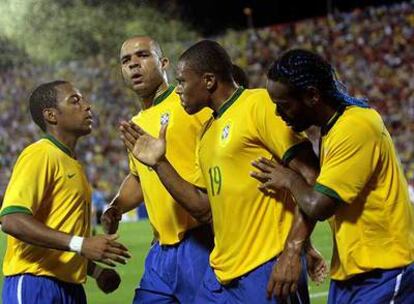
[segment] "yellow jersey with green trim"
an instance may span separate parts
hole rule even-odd
[[[177,171],[184,179],[188,179],[194,172],[195,160],[195,153],[197,137],[202,126],[211,115],[211,111],[205,109],[194,115],[187,114],[181,104],[179,96],[175,92],[172,85],[164,93],[154,100],[153,106],[147,109],[140,111],[136,116],[132,118],[132,121],[154,137],[158,137],[161,126],[168,123],[166,138],[167,145],[166,150],[166,156]],[[167,245],[172,245],[180,242],[183,238],[186,231],[200,225],[197,221],[175,201],[163,185],[155,171],[141,163],[129,153],[129,165],[131,174],[139,177],[150,222],[154,232],[154,236],[159,240],[160,244]]]
[[[314,188],[318,191],[343,202],[330,220],[331,227],[334,235],[334,248],[331,266],[331,274],[333,280],[346,280],[357,274],[367,272],[374,269],[390,269],[405,266],[414,261],[414,218],[413,207],[410,202],[407,183],[390,135],[385,126],[379,114],[373,109],[350,106],[345,109],[342,114],[338,113],[333,121],[326,127],[322,129],[321,148],[320,155],[321,171]]]
[[[70,150],[54,138],[50,135],[30,145],[23,150],[16,163],[9,183],[6,190],[0,216],[15,213],[23,213],[30,214],[37,220],[52,229],[78,236],[86,237],[90,236],[91,198],[91,189],[82,166],[77,160],[70,156]],[[54,277],[62,281],[72,283],[84,283],[86,279],[86,273],[87,259],[75,253],[45,248],[31,245],[8,235],[7,240],[7,247],[3,263],[3,272],[6,277],[19,274],[28,273],[38,276],[47,276]]]
[[[293,221],[294,203],[289,193],[281,190],[272,196],[265,196],[258,188],[259,182],[250,176],[250,172],[254,169],[250,163],[260,157],[273,158],[279,161],[288,162],[303,145],[309,143],[303,135],[295,133],[275,114],[275,106],[265,89],[250,90],[239,87],[206,125],[201,135],[198,151],[200,174],[207,190],[211,206],[215,239],[215,246],[210,256],[210,263],[219,281],[224,284],[247,273],[257,267],[275,257],[282,251]],[[202,186],[200,182],[195,182],[198,186]]]

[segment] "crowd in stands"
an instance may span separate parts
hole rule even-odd
[[[348,13],[337,13],[328,17],[315,18],[293,23],[272,26],[260,29],[252,29],[240,32],[230,31],[225,35],[217,38],[229,51],[235,63],[245,69],[250,81],[250,87],[264,87],[266,83],[266,72],[272,60],[283,51],[293,47],[303,47],[317,51],[333,63],[342,82],[346,84],[350,94],[367,98],[371,106],[377,109],[382,115],[393,138],[408,178],[414,180],[414,72],[414,3],[405,2],[391,6],[373,7]],[[117,57],[109,60],[99,56],[85,61],[64,63],[51,67],[28,65],[17,66],[0,72],[0,194],[4,191],[14,162],[22,148],[40,136],[38,129],[31,121],[28,110],[28,94],[39,83],[56,79],[70,80],[83,91],[92,103],[95,117],[93,134],[81,141],[78,156],[85,163],[90,180],[99,184],[109,197],[113,195],[128,170],[128,165],[125,150],[118,136],[117,127],[120,120],[129,118],[139,110],[139,105],[134,95],[125,89],[120,74]],[[317,136],[317,130],[313,130],[310,135],[314,140]],[[183,43],[183,51],[189,43]]]

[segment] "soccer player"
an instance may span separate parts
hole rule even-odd
[[[334,247],[331,268],[331,282],[328,302],[332,304],[347,303],[414,303],[414,213],[408,197],[407,184],[391,138],[379,114],[363,101],[348,95],[341,90],[334,71],[330,64],[318,55],[308,50],[290,50],[274,62],[269,71],[267,89],[277,105],[277,112],[294,130],[301,131],[312,125],[321,126],[320,157],[321,171],[314,186],[309,186],[301,176],[291,170],[271,161],[263,160],[256,162],[255,166],[262,171],[252,175],[264,182],[263,188],[269,190],[288,189],[294,196],[296,202],[309,217],[319,220],[329,219],[334,237]]]
[[[216,42],[205,40],[192,46],[181,55],[177,68],[177,92],[186,111],[192,115],[206,106],[214,110],[213,116],[203,128],[197,150],[198,169],[191,180],[180,178],[179,173],[169,164],[167,129],[166,125],[161,128],[160,137],[155,138],[133,124],[123,122],[121,129],[124,142],[133,155],[155,171],[171,194],[192,214],[201,221],[212,221],[215,235],[215,246],[210,256],[210,265],[194,303],[277,303],[277,298],[271,297],[273,293],[299,303],[309,303],[305,269],[301,265],[302,248],[313,227],[298,211],[294,220],[294,204],[287,192],[281,191],[267,195],[258,190],[258,183],[249,176],[251,162],[259,156],[274,157],[304,175],[312,183],[317,173],[317,161],[306,138],[290,130],[282,120],[274,115],[275,107],[265,89],[248,90],[237,86],[232,75],[232,63],[226,51]],[[274,266],[278,256],[281,264]]]
[[[156,173],[151,167],[143,165],[134,158],[130,156],[130,172],[121,185],[119,192],[102,218],[103,225],[111,233],[115,232],[122,214],[135,208],[144,200],[156,242],[151,248],[145,263],[145,271],[135,295],[134,303],[194,303],[193,299],[208,266],[208,258],[213,243],[210,225],[203,225],[195,219],[171,197],[160,181]],[[162,125],[170,124],[168,134],[168,157],[183,177],[189,178],[194,171],[196,136],[211,113],[205,111],[193,116],[188,115],[182,107],[174,86],[169,85],[166,72],[169,65],[168,59],[164,56],[158,43],[149,36],[137,36],[126,40],[121,47],[120,56],[123,77],[128,87],[136,93],[142,105],[142,110],[131,120],[151,134],[158,134]]]
[[[118,275],[113,269],[102,269],[90,261],[98,261],[113,267],[115,262],[124,264],[129,255],[126,248],[116,241],[117,235],[103,235],[90,237],[91,199],[91,190],[82,166],[76,159],[75,149],[78,138],[90,134],[92,126],[91,105],[71,83],[64,81],[55,81],[41,85],[34,90],[30,97],[30,110],[33,121],[46,133],[45,137],[25,148],[17,160],[5,194],[4,201],[0,214],[3,231],[8,234],[6,251],[3,263],[4,280],[2,298],[4,304],[27,303],[41,304],[64,303],[87,303],[82,285],[85,281],[87,273],[95,277],[100,288],[106,292],[114,291],[121,281]]]

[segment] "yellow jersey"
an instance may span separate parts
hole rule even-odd
[[[374,269],[390,269],[405,266],[414,261],[414,218],[413,207],[410,203],[407,184],[391,138],[380,116],[375,110],[351,106],[335,115],[333,119],[322,131],[320,157],[321,171],[314,189],[331,197],[343,202],[330,221],[331,226],[334,236],[334,247],[331,266],[331,277],[336,280],[346,280],[356,274],[367,272]]]
[[[162,125],[168,123],[166,137],[167,141],[166,156],[177,171],[184,179],[188,179],[194,173],[195,159],[195,152],[197,137],[200,130],[205,121],[210,117],[211,111],[206,109],[192,116],[186,113],[180,102],[180,97],[174,92],[174,86],[170,86],[166,91],[155,99],[152,107],[141,111],[137,115],[132,118],[132,121],[154,137],[158,137],[160,129]],[[145,205],[147,209],[150,222],[154,232],[154,236],[159,240],[160,244],[167,245],[174,245],[182,240],[186,231],[199,225],[195,219],[177,203],[165,188],[156,173],[151,168],[146,166],[141,163],[131,155],[129,155],[129,165],[131,174],[139,177],[144,197]]]
[[[31,214],[38,221],[53,229],[73,235],[85,237],[90,236],[91,196],[91,189],[81,164],[73,158],[69,149],[52,136],[48,135],[46,137],[26,147],[19,157],[14,167],[12,175],[5,194],[0,216],[15,213],[22,213]],[[7,235],[7,248],[3,263],[3,272],[5,276],[27,273],[39,276],[50,276],[69,283],[82,283],[86,281],[86,273],[87,259],[75,253],[34,246]]]
[[[199,178],[194,177],[195,184],[206,187],[211,205],[215,238],[215,245],[210,257],[210,263],[219,281],[224,284],[243,275],[278,255],[282,250],[291,227],[294,213],[294,203],[289,193],[281,190],[273,196],[265,196],[258,188],[260,182],[249,176],[253,168],[251,162],[261,157],[272,158],[287,162],[294,157],[303,145],[309,143],[303,135],[294,133],[275,113],[275,106],[265,89],[250,90],[239,87],[206,125],[202,132],[198,148],[198,156]]]

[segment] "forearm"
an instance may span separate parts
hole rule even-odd
[[[69,251],[69,243],[72,237],[72,235],[52,229],[35,219],[32,215],[22,214],[10,214],[2,217],[2,231],[26,243],[37,246],[65,251]]]
[[[175,200],[195,218],[199,221],[205,223],[211,223],[211,213],[210,206],[207,194],[202,192],[202,191],[192,184],[183,179],[173,167],[166,159],[162,159],[154,168],[163,184]]]
[[[315,226],[316,222],[305,215],[301,209],[297,206],[295,209],[294,221],[285,244],[285,248],[291,249],[295,252],[300,253],[304,249],[308,248],[310,245],[310,236]]]
[[[115,206],[120,209],[123,214],[138,207],[142,203],[144,199],[139,178],[130,173],[123,181],[118,192],[110,204],[110,206]]]
[[[288,175],[287,182],[285,187],[289,190],[294,197],[297,204],[302,211],[306,214],[307,218],[314,221],[321,220],[325,220],[328,216],[324,214],[331,211],[328,210],[324,211],[322,205],[318,204],[318,193],[315,193],[314,189],[306,182],[302,176],[291,170]]]

